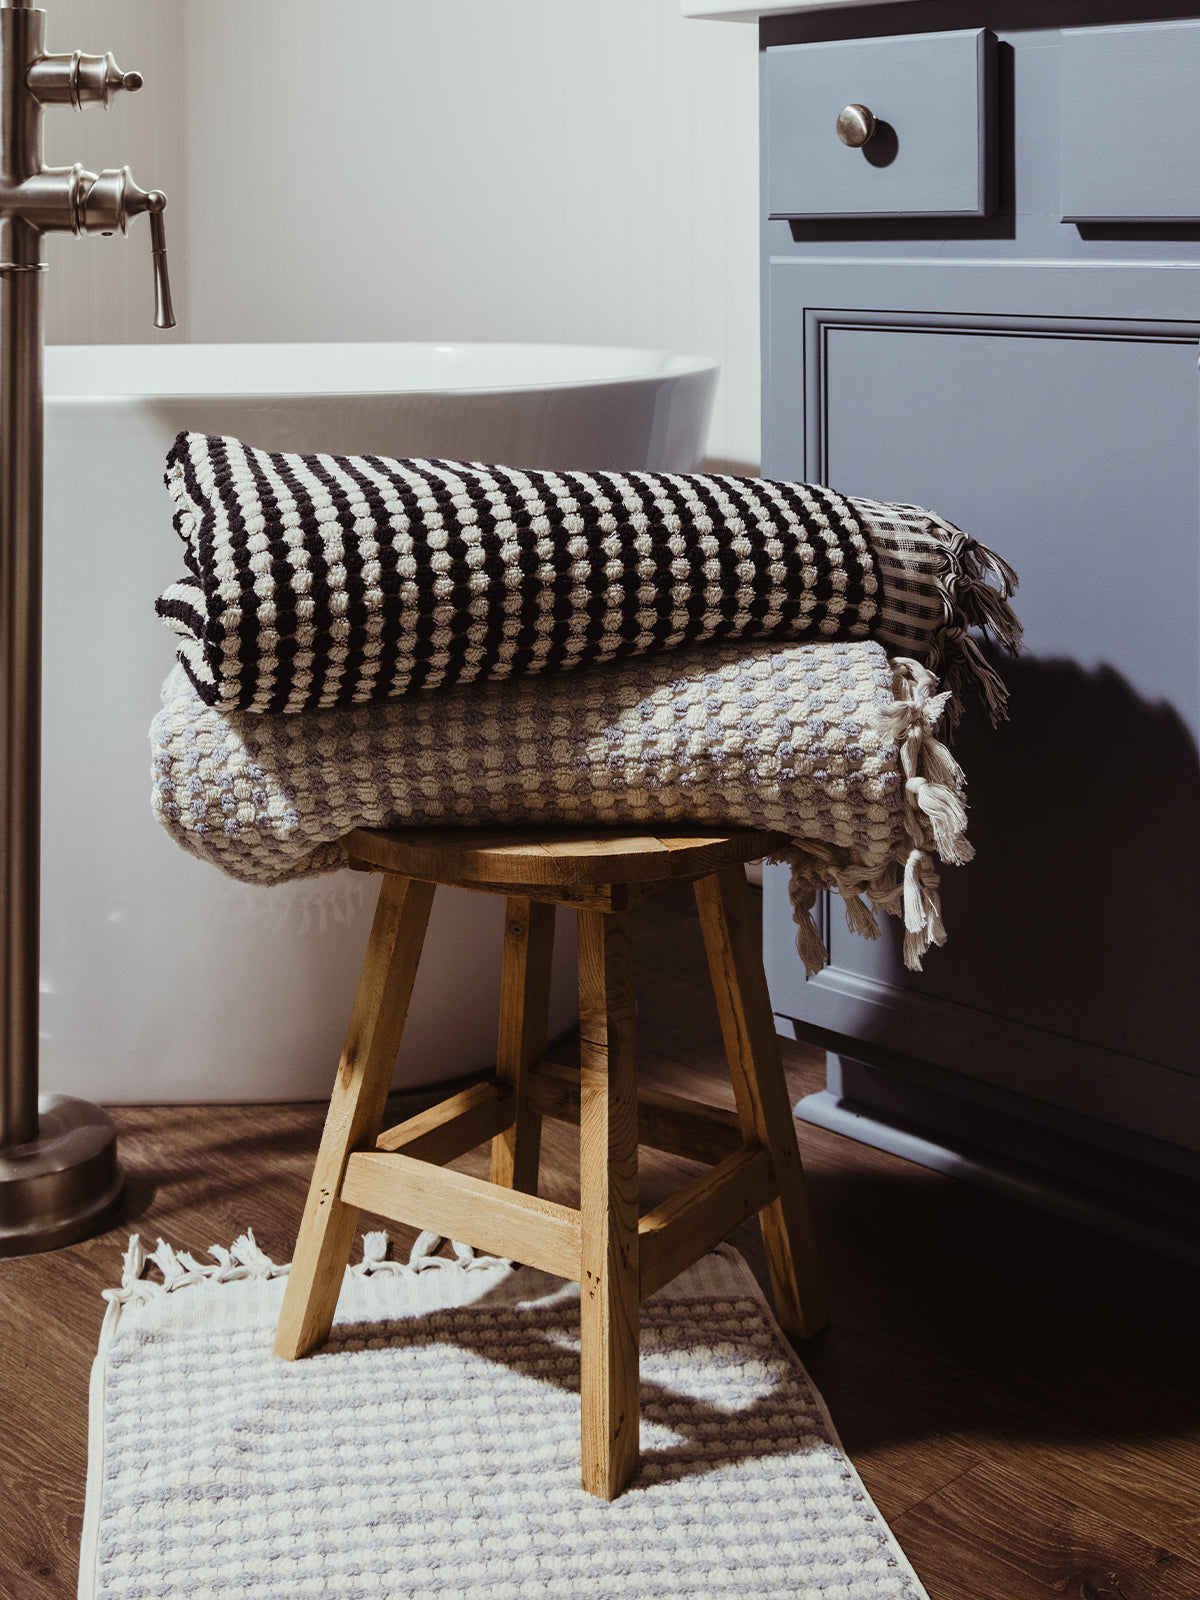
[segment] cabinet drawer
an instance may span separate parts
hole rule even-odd
[[[780,47],[767,51],[765,82],[765,148],[767,205],[771,218],[983,217],[995,207],[995,39],[987,29]],[[874,135],[859,148],[843,143],[837,131],[839,112],[851,105],[866,106],[876,119]]]
[[[1064,30],[1061,39],[1061,215],[1067,222],[1200,222],[1200,95],[1200,21]]]

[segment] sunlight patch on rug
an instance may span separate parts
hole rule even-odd
[[[177,1596],[277,1600],[506,1600],[752,1597],[756,1600],[928,1600],[838,1442],[822,1400],[785,1342],[741,1256],[723,1246],[642,1305],[641,1468],[628,1492],[608,1505],[580,1487],[578,1286],[455,1246],[455,1258],[433,1254],[440,1241],[423,1234],[408,1264],[386,1261],[386,1236],[372,1234],[360,1265],[348,1270],[330,1343],[311,1359],[285,1364],[270,1350],[287,1268],[275,1265],[247,1235],[205,1264],[162,1243],[149,1255],[132,1239],[120,1289],[112,1290],[92,1379],[88,1483],[79,1600],[150,1600]]]

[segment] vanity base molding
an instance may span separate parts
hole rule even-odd
[[[1200,1265],[1200,1174],[1165,1170],[1152,1159],[1107,1148],[1036,1125],[1013,1113],[968,1104],[958,1095],[917,1083],[890,1061],[885,1069],[829,1052],[825,1090],[805,1096],[793,1106],[796,1118],[932,1170],[976,1185],[1118,1239],[1195,1266]],[[830,1042],[812,1035],[824,1033],[776,1016],[781,1035],[814,1043]],[[924,1077],[929,1075],[925,1064],[912,1063]],[[1014,1159],[1015,1149],[1029,1160]]]

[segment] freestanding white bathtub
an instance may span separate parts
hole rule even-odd
[[[41,1087],[101,1102],[240,1101],[325,1097],[329,1092],[369,927],[377,880],[347,872],[268,890],[242,886],[181,852],[151,818],[147,730],[174,655],[170,636],[152,612],[158,590],[184,571],[161,472],[168,447],[180,429],[233,434],[261,448],[457,457],[527,466],[592,466],[689,470],[702,456],[716,375],[715,362],[648,351],[556,346],[377,344],[172,346],[52,347],[46,350],[46,432]],[[443,889],[437,897],[397,1068],[397,1083],[443,1082],[493,1061],[504,904],[499,899]],[[560,917],[551,1027],[566,1029],[574,1016],[573,929]]]

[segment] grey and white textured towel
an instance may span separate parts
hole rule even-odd
[[[823,644],[729,644],[636,659],[590,671],[476,684],[443,692],[297,716],[219,711],[205,705],[181,667],[171,672],[152,731],[154,813],[180,846],[243,881],[267,884],[336,869],[345,862],[337,841],[358,826],[661,823],[687,820],[770,829],[787,837],[801,954],[812,971],[825,957],[808,912],[819,888],[841,892],[853,927],[874,933],[871,905],[904,917],[906,960],[916,967],[929,944],[943,942],[933,853],[952,863],[968,859],[961,773],[935,735],[948,698],[926,667],[906,658],[891,660],[876,641]]]
[[[920,508],[849,499],[823,486],[722,475],[523,470],[469,462],[287,454],[256,449],[234,439],[185,432],[170,452],[166,476],[190,574],[161,595],[157,611],[179,639],[178,657],[203,702],[222,710],[293,713],[372,701],[479,681],[586,668],[629,657],[742,639],[850,640],[874,637],[941,670],[951,690],[975,683],[996,715],[1003,710],[1003,688],[966,632],[971,625],[988,627],[1010,645],[1019,631],[1006,601],[1015,578],[1004,563],[949,524]]]

